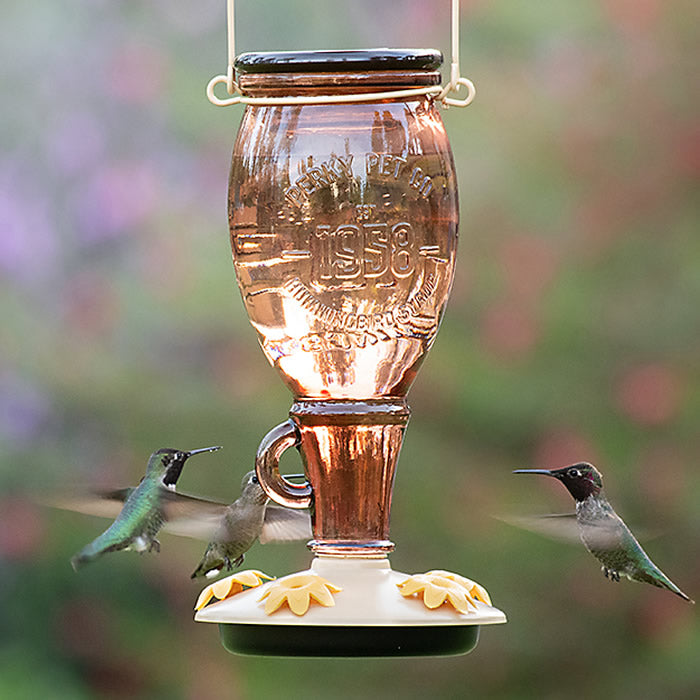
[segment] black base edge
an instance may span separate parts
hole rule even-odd
[[[233,654],[257,656],[310,657],[388,657],[464,655],[476,648],[480,629],[478,625],[425,626],[326,626],[239,624],[219,623],[221,641],[225,649]]]

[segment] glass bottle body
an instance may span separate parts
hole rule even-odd
[[[234,264],[245,307],[267,359],[275,366],[296,399],[379,399],[405,396],[437,332],[453,278],[457,238],[458,208],[453,160],[442,121],[432,100],[420,98],[388,102],[320,105],[248,106],[241,124],[232,159],[229,192],[229,218]]]

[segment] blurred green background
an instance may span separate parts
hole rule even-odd
[[[68,558],[106,527],[106,521],[34,506],[32,492],[136,484],[152,449],[224,445],[186,470],[179,486],[190,493],[232,500],[265,431],[285,418],[292,399],[266,362],[244,315],[231,265],[226,219],[227,169],[241,108],[215,109],[203,94],[208,78],[226,69],[224,0],[128,2],[4,0],[0,31],[2,106],[0,110],[0,698],[359,698],[700,698],[700,631],[697,608],[651,586],[607,582],[583,547],[551,541],[507,525],[494,516],[570,511],[569,497],[558,484],[510,474],[517,467],[553,467],[585,459],[601,467],[612,503],[632,527],[658,535],[644,543],[652,558],[692,597],[700,599],[700,246],[697,186],[699,166],[697,3],[686,0],[463,1],[462,70],[478,87],[472,107],[444,111],[460,178],[461,240],[455,286],[440,334],[409,396],[413,414],[401,456],[392,511],[393,567],[409,573],[444,567],[479,580],[510,619],[505,626],[484,627],[476,651],[464,657],[405,660],[301,660],[237,657],[223,651],[215,627],[192,622],[192,606],[202,585],[189,579],[203,546],[164,535],[160,556],[114,555],[74,574]],[[310,0],[241,0],[237,9],[239,50],[436,46],[449,54],[449,1],[418,0],[317,3]],[[255,546],[245,564],[279,575],[305,567],[310,558],[303,544]]]

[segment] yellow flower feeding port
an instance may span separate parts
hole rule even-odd
[[[477,600],[490,607],[491,603],[490,598],[484,587],[464,577],[444,571],[432,571],[425,574],[420,574],[408,577],[405,581],[397,585],[402,595],[406,597],[419,594],[427,608],[433,610],[446,603],[450,604],[457,611],[464,614],[469,614],[478,610]]]
[[[278,580],[274,585],[267,588],[259,600],[265,600],[265,613],[269,615],[277,611],[285,602],[291,611],[298,616],[302,616],[307,612],[312,601],[316,602],[324,607],[331,607],[335,605],[333,594],[341,592],[341,588],[315,574],[305,573],[291,575]]]
[[[274,578],[256,570],[246,570],[220,580],[206,587],[200,595],[195,605],[195,611],[200,610],[212,601],[223,600],[250,588],[258,587],[266,580],[273,580]]]

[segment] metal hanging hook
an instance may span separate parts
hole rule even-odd
[[[206,93],[210,102],[217,106],[228,106],[236,104],[271,105],[344,103],[367,102],[385,99],[393,99],[425,95],[438,100],[445,106],[466,107],[473,101],[476,91],[474,84],[468,79],[461,76],[459,64],[459,32],[460,4],[459,0],[451,0],[451,49],[450,80],[446,85],[385,91],[379,92],[335,95],[268,97],[246,97],[235,80],[235,0],[227,0],[227,43],[228,61],[226,74],[216,76],[207,83]],[[216,95],[215,88],[221,84],[225,84],[227,93],[232,97],[221,98]],[[468,90],[464,98],[449,97],[449,95],[459,93],[462,86]]]

